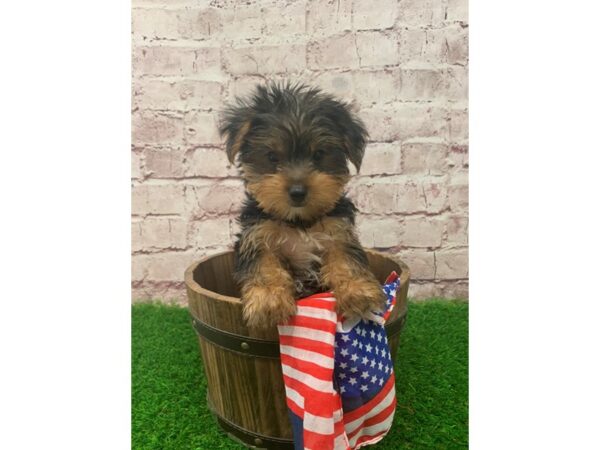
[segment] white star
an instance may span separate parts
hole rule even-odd
[[[352,346],[357,346],[358,344],[358,340],[354,339],[352,343]]]
[[[345,393],[346,390],[344,386],[341,386],[340,389],[340,393]]]
[[[356,331],[357,334],[361,334],[362,329],[360,327],[356,327],[355,331]]]
[[[373,383],[377,382],[377,376],[373,376],[371,379],[372,384]]]
[[[343,380],[344,379],[346,378],[346,374],[342,372],[338,374],[338,377]]]
[[[361,385],[360,390],[364,392],[368,390],[368,387],[365,385]]]
[[[361,376],[363,379],[367,379],[369,376],[369,372],[367,371],[363,371],[365,372],[362,372]]]
[[[383,367],[383,365],[380,361],[378,364],[378,369],[381,371]],[[341,364],[340,365],[341,367]]]
[[[372,339],[375,338],[375,334],[376,334],[374,330],[371,330],[370,333],[370,335]]]
[[[380,378],[379,384],[380,386],[384,383],[384,379],[382,378]]]
[[[341,337],[341,338],[344,342],[348,342],[350,339],[348,335],[347,334],[343,334]]]
[[[351,354],[353,355],[350,357],[353,362],[355,362],[358,358],[359,357],[355,354]]]
[[[375,347],[375,351],[378,356],[379,354],[379,348],[377,347]]]
[[[386,375],[388,373],[390,369],[388,368],[390,367],[386,366],[385,371]]]
[[[363,345],[362,342],[359,342],[358,346],[360,347],[358,348],[362,350],[363,349]]]
[[[357,368],[353,366],[353,367],[350,368],[350,370],[352,373],[356,373],[358,370]]]
[[[367,352],[371,352],[372,348],[373,347],[369,344],[368,343],[365,347]]]
[[[347,356],[349,353],[347,349],[345,348],[341,350],[340,353],[343,356]]]
[[[349,380],[349,382],[351,385],[355,385],[357,382],[355,378],[353,377],[352,376]]]
[[[362,363],[365,364],[365,365],[369,363],[369,359],[367,357],[363,357],[362,359]]]
[[[364,338],[365,337],[367,332],[364,328],[361,332],[361,334]]]
[[[376,363],[375,359],[373,359],[370,364],[371,368],[374,368]]]
[[[340,368],[345,369],[347,368],[347,364],[346,362],[342,362],[339,364]]]
[[[380,332],[377,336],[378,341],[381,342],[382,338],[382,336]]]

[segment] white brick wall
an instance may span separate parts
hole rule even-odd
[[[224,103],[249,91],[256,82],[289,78],[314,84],[346,100],[351,100],[367,125],[371,138],[361,172],[351,183],[349,191],[361,212],[357,226],[363,245],[401,256],[411,267],[413,278],[410,297],[468,297],[468,15],[467,0],[382,0],[375,2],[352,0],[133,0],[132,165],[132,284],[134,300],[156,299],[185,301],[182,270],[195,259],[231,247],[237,227],[235,220],[243,197],[241,183],[234,168],[229,166],[217,131],[218,112]]]

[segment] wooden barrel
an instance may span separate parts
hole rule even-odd
[[[293,450],[292,433],[286,406],[284,386],[279,357],[278,337],[276,328],[263,331],[248,328],[243,321],[239,290],[232,278],[234,258],[232,252],[223,252],[194,263],[186,270],[185,279],[193,325],[197,332],[208,386],[208,405],[222,428],[234,439],[251,448],[282,449]],[[386,325],[391,353],[395,358],[399,341],[399,333],[406,319],[407,305],[406,301],[410,275],[408,267],[402,262],[373,251],[368,251],[370,267],[378,280],[382,283],[392,270],[400,274],[401,286],[397,296],[397,303]]]

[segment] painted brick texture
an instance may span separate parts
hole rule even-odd
[[[237,228],[236,219],[243,198],[242,185],[235,169],[228,164],[217,129],[220,108],[237,95],[244,95],[259,81],[289,79],[310,83],[351,102],[368,127],[370,139],[362,170],[350,183],[349,192],[361,212],[357,227],[363,245],[399,256],[410,266],[413,279],[409,296],[417,299],[435,296],[468,298],[468,0],[384,0],[373,2],[354,0],[247,0],[132,0],[132,295],[134,301],[155,300],[186,302],[182,271],[197,258],[231,248]]]

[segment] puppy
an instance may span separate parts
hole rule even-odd
[[[356,207],[343,193],[350,176],[348,163],[359,169],[364,154],[367,133],[361,121],[353,115],[347,105],[316,89],[302,84],[261,84],[248,99],[239,99],[224,111],[220,132],[225,139],[228,158],[233,163],[237,157],[246,192],[246,199],[239,219],[241,230],[235,245],[235,279],[240,286],[244,318],[250,327],[270,327],[287,319],[296,312],[295,300],[319,291],[334,290],[338,311],[348,318],[365,317],[371,311],[383,308],[385,300],[381,287],[369,269],[367,257],[357,238],[354,228]]]

